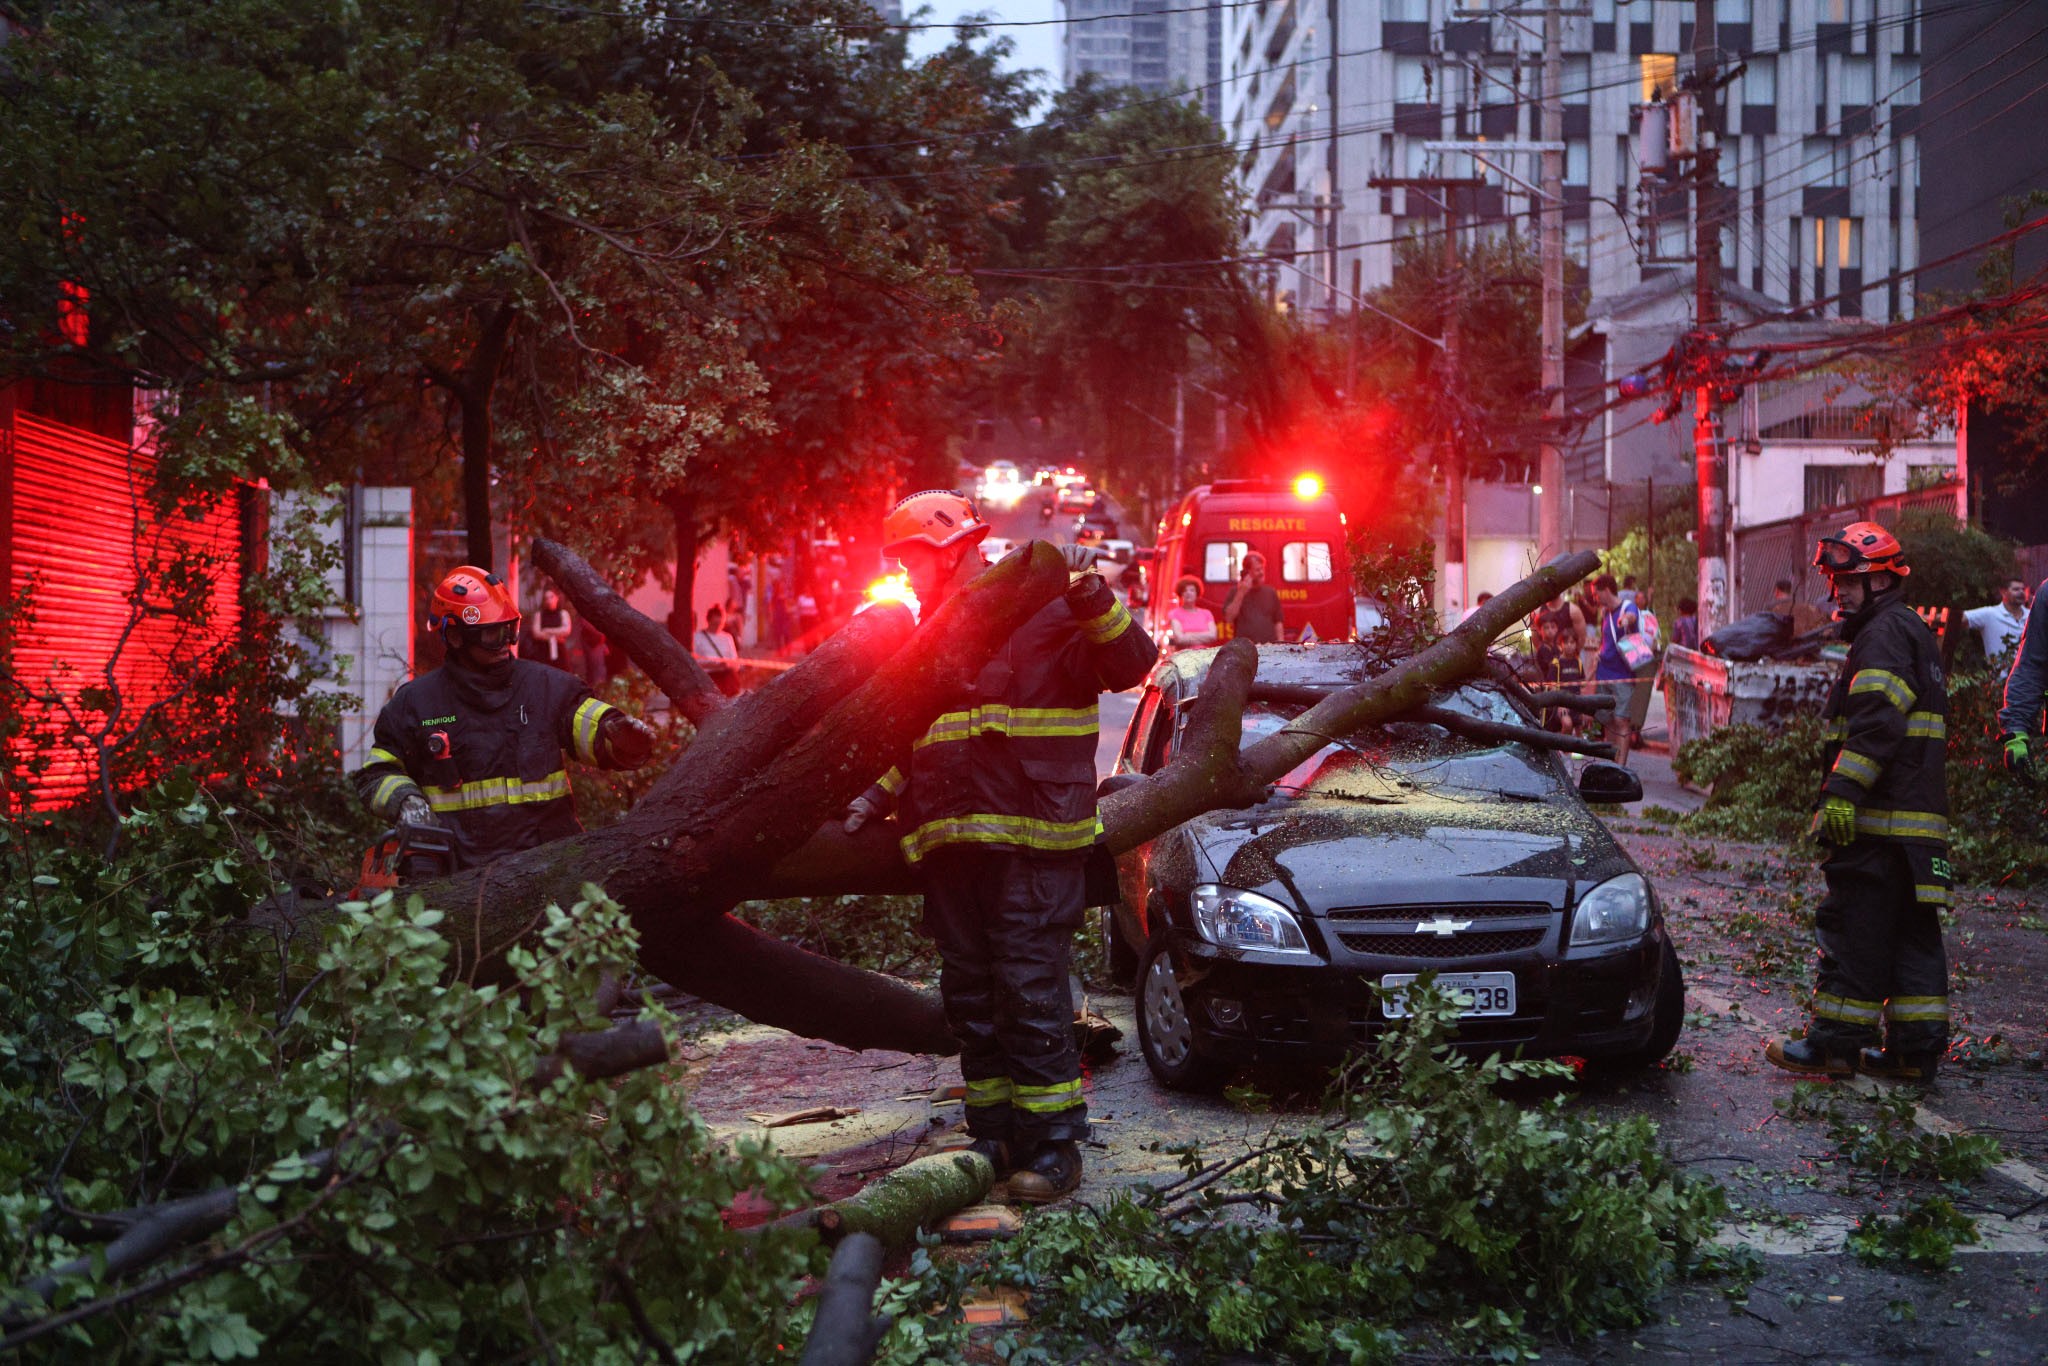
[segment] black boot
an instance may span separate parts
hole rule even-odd
[[[1011,1174],[1007,1185],[1012,1203],[1039,1205],[1051,1203],[1077,1189],[1081,1180],[1082,1162],[1077,1143],[1071,1140],[1057,1140],[1041,1144],[1024,1163]]]
[[[1926,1085],[1934,1081],[1941,1055],[1933,1052],[1904,1052],[1888,1048],[1866,1047],[1861,1050],[1858,1060],[1858,1070],[1867,1075],[1883,1080]]]
[[[1012,1166],[1010,1146],[1007,1140],[997,1138],[981,1137],[973,1140],[968,1146],[967,1151],[978,1153],[987,1158],[993,1166],[995,1179],[1000,1180],[1010,1173]]]
[[[1836,1053],[1806,1038],[1786,1040],[1773,1040],[1766,1047],[1765,1054],[1768,1061],[1783,1069],[1802,1074],[1844,1078],[1853,1076],[1856,1070],[1856,1059],[1848,1053]]]

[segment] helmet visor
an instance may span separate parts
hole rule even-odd
[[[1825,573],[1838,574],[1852,571],[1864,563],[1862,553],[1839,538],[1827,537],[1819,540],[1813,563]]]
[[[451,638],[458,644],[467,644],[493,650],[506,647],[514,643],[518,635],[519,622],[516,618],[512,620],[475,625],[453,624],[450,629]]]

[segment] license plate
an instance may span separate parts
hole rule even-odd
[[[1461,1003],[1460,1015],[1468,1017],[1512,1016],[1516,1009],[1516,980],[1513,972],[1483,972],[1479,973],[1440,973],[1434,981],[1439,989]],[[1387,1018],[1404,1018],[1408,1013],[1403,988],[1416,981],[1420,974],[1386,974],[1381,979],[1381,985],[1395,992],[1383,1002]]]

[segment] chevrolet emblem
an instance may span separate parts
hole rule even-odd
[[[1413,933],[1419,934],[1432,933],[1440,937],[1450,938],[1458,932],[1469,928],[1473,922],[1469,920],[1458,920],[1440,916],[1431,920],[1418,922]]]

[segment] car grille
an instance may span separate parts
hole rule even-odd
[[[1335,921],[1365,921],[1410,924],[1446,916],[1458,918],[1474,919],[1552,915],[1553,908],[1542,902],[1517,903],[1432,904],[1410,905],[1379,905],[1367,907],[1339,907],[1328,912],[1326,918]]]
[[[1346,948],[1357,953],[1419,959],[1447,959],[1490,955],[1530,948],[1542,942],[1547,932],[1544,927],[1458,934],[1447,937],[1434,934],[1399,933],[1393,934],[1348,933],[1340,930],[1337,937]]]

